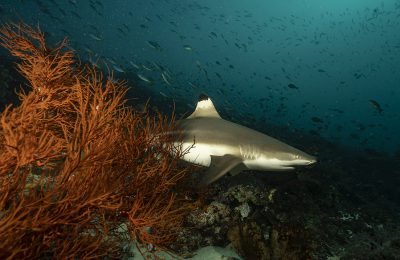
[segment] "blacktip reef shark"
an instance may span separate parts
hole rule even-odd
[[[216,110],[213,103],[209,97],[205,95],[200,95],[195,111],[185,119],[178,120],[177,123],[182,135],[181,149],[186,151],[182,157],[185,161],[199,165],[209,167],[208,171],[202,175],[199,186],[204,187],[214,182],[229,172],[234,175],[244,170],[277,171],[290,170],[299,165],[309,165],[316,162],[316,158],[276,139],[262,133],[238,124],[222,119]]]

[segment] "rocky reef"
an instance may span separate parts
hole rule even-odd
[[[202,197],[202,207],[190,213],[186,219],[185,228],[178,240],[185,246],[178,248],[185,257],[197,248],[209,245],[228,246],[232,247],[245,259],[396,259],[400,254],[400,217],[399,213],[400,195],[396,185],[400,183],[399,163],[395,158],[388,156],[372,157],[368,154],[347,152],[321,141],[320,150],[320,162],[314,167],[289,173],[244,172],[234,177],[226,177],[209,187],[208,193]]]

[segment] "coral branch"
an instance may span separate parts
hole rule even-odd
[[[126,238],[117,231],[121,223],[126,222],[132,238],[141,243],[162,247],[172,242],[179,229],[185,214],[195,205],[184,199],[184,193],[176,191],[176,187],[188,172],[187,168],[178,167],[179,152],[175,152],[176,156],[170,157],[173,147],[168,136],[158,134],[174,130],[174,122],[161,115],[153,117],[148,114],[137,113],[125,105],[124,96],[127,90],[124,83],[105,78],[94,68],[82,67],[75,61],[73,52],[64,50],[67,40],[62,41],[55,49],[46,45],[43,33],[24,24],[11,24],[3,27],[0,32],[0,44],[9,50],[11,54],[20,59],[17,68],[29,83],[31,90],[26,93],[19,93],[21,104],[16,107],[9,106],[0,114],[0,237],[0,258],[31,259],[41,257],[64,258],[97,258],[102,256],[121,257],[121,242]]]

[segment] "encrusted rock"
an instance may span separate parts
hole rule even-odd
[[[193,224],[197,227],[211,226],[212,225],[216,223],[220,222],[224,220],[229,216],[230,212],[230,210],[228,206],[222,203],[215,201],[214,201],[204,210],[199,209],[191,213],[188,217],[188,222]]]
[[[248,203],[244,203],[239,206],[234,209],[238,211],[239,211],[240,214],[242,218],[243,219],[247,217],[248,217],[249,213],[250,213],[251,209]]]

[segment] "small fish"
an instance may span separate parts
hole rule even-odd
[[[118,27],[117,30],[122,34],[125,36],[126,36],[126,34],[123,30],[122,28]]]
[[[151,62],[154,68],[156,68],[158,70],[163,70],[163,67],[157,63],[152,61]]]
[[[69,12],[77,18],[80,19],[82,19],[82,18],[78,13],[74,11],[71,11]]]
[[[142,64],[142,66],[145,70],[152,71],[153,71],[153,69],[149,67],[145,66],[147,65]]]
[[[115,65],[116,65],[116,62],[113,58],[109,57],[111,58],[106,57],[106,60],[111,63]]]
[[[312,117],[311,120],[316,123],[323,123],[323,120],[321,118],[317,117]]]
[[[166,78],[171,78],[169,79],[173,78],[171,76],[171,71],[167,68],[166,67],[164,71],[163,69],[163,73],[168,77]]]
[[[140,79],[145,82],[150,84],[151,82],[152,84],[152,80],[149,79],[142,75],[138,73],[137,75],[139,79]]]
[[[171,85],[171,84],[168,80],[166,74],[165,76],[164,72],[161,72],[161,74],[162,78],[167,85]]]
[[[289,83],[288,86],[289,88],[294,89],[299,89],[297,86],[292,83]]]
[[[318,69],[318,72],[323,73],[327,72],[326,71],[322,69]]]
[[[97,13],[99,11],[95,8],[97,7],[93,4],[90,4],[91,9]]]
[[[93,49],[92,51],[89,47],[86,46],[84,46],[82,47],[85,52],[89,55],[94,55]]]
[[[330,108],[329,110],[342,114],[344,113],[344,111],[339,109],[334,108]]]
[[[69,4],[74,5],[72,6],[77,7],[77,0],[68,0]]]
[[[374,109],[378,111],[379,115],[380,114],[384,111],[383,110],[378,102],[374,100],[370,99],[369,101],[371,105]]]
[[[196,89],[198,89],[198,87],[189,81],[188,80],[188,84],[192,87]]]
[[[104,8],[103,4],[99,1],[96,1],[94,2],[98,5],[102,8]]]
[[[123,24],[123,25],[127,31],[130,31],[130,29],[128,25],[124,23]]]
[[[366,78],[366,76],[362,73],[354,73],[353,75],[356,79],[360,79],[362,77]]]
[[[167,98],[169,97],[164,93],[160,91],[159,93],[164,97]]]
[[[90,38],[94,39],[92,40],[101,41],[102,39],[102,38],[91,33],[89,34],[88,34]]]
[[[153,41],[147,41],[146,43],[152,48],[156,50],[161,50],[161,47],[157,42]]]
[[[135,68],[138,69],[140,69],[139,65],[138,65],[135,63],[131,61],[128,62]]]
[[[113,64],[112,67],[115,71],[122,73],[125,73],[124,69],[123,69],[119,66],[115,64]]]
[[[193,50],[191,46],[189,45],[184,45],[183,48],[188,51],[192,51]]]

